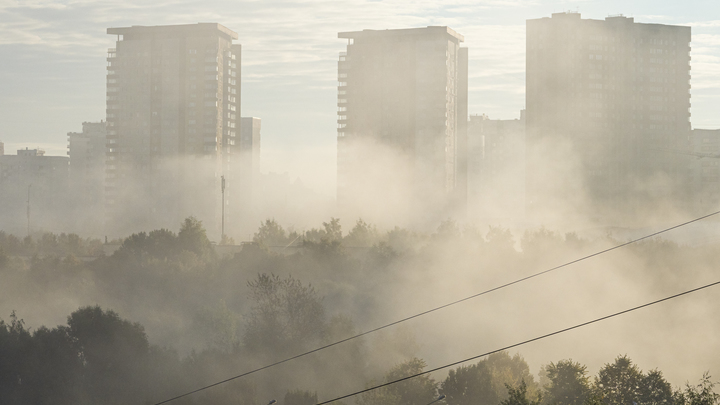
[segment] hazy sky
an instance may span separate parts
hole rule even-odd
[[[520,0],[439,1],[435,0],[351,1],[321,0],[255,1],[117,0],[0,0],[0,137],[10,154],[18,147],[39,146],[56,156],[66,152],[66,132],[81,130],[81,122],[104,120],[106,48],[114,47],[114,37],[104,33],[107,27],[218,22],[239,33],[239,43],[243,44],[242,81],[242,115],[262,117],[262,171],[288,171],[313,188],[329,195],[334,194],[335,165],[337,53],[344,50],[345,42],[336,38],[339,31],[447,25],[464,35],[470,51],[470,114],[487,113],[491,118],[516,119],[524,105],[525,20],[568,10],[579,11],[583,18],[601,19],[612,13],[635,17],[635,22],[692,25],[692,124],[698,128],[720,128],[720,2],[716,0],[624,0],[580,1]]]

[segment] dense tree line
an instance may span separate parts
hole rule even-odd
[[[102,243],[72,235],[46,235],[21,239],[0,232],[0,306],[7,314],[14,309],[27,319],[33,308],[62,317],[79,306],[62,326],[30,328],[15,314],[0,324],[0,403],[18,404],[151,403],[349,336],[357,332],[356,325],[378,320],[388,306],[380,297],[398,297],[401,292],[393,287],[406,281],[409,270],[418,278],[441,266],[451,281],[453,274],[463,274],[468,284],[531,271],[610,246],[618,241],[608,237],[590,240],[541,228],[516,236],[506,229],[492,227],[484,232],[446,221],[430,234],[399,228],[382,231],[360,219],[346,235],[337,219],[331,219],[319,228],[306,231],[287,230],[273,220],[263,221],[253,240],[234,256],[218,256],[199,221],[189,217],[176,232],[164,229],[134,234],[123,240],[119,249],[109,257],[101,255]],[[363,394],[356,399],[360,405],[424,405],[444,394],[447,405],[494,404],[717,404],[710,377],[704,376],[698,385],[672,388],[657,369],[644,373],[625,356],[620,356],[591,377],[584,366],[566,359],[544,366],[537,381],[521,356],[503,352],[452,370],[440,382],[426,376]],[[306,405],[357,389],[357,383],[370,385],[417,373],[426,368],[412,334],[401,328],[376,337],[356,340],[292,363],[182,399],[178,403],[234,403],[262,405],[274,397],[283,405]],[[693,248],[654,238],[632,246],[622,259],[630,259],[630,265],[610,257],[607,262],[637,278],[652,270],[659,290],[673,286],[681,276],[715,266],[720,254],[715,245]],[[673,270],[691,260],[697,265],[680,275]],[[92,262],[77,258],[98,255]]]
[[[0,321],[0,398],[3,404],[150,404],[226,378],[234,373],[297,353],[288,348],[305,351],[315,343],[326,343],[335,340],[332,322],[324,324],[324,316],[312,289],[292,279],[286,280],[262,276],[252,284],[254,293],[263,294],[270,290],[271,297],[259,299],[251,312],[247,330],[241,344],[230,350],[210,349],[181,358],[171,349],[150,345],[142,325],[122,319],[117,313],[96,306],[80,308],[67,318],[67,324],[52,329],[41,327],[32,331],[13,313],[8,322]],[[673,389],[659,370],[642,371],[626,356],[620,356],[600,369],[594,378],[589,377],[585,366],[571,360],[562,360],[544,366],[540,372],[541,383],[536,382],[523,358],[503,351],[491,355],[474,364],[452,368],[444,380],[437,381],[427,374],[360,394],[355,400],[358,405],[427,405],[443,394],[446,405],[490,404],[509,405],[712,405],[720,403],[720,395],[714,392],[714,384],[706,373],[697,384]],[[290,387],[287,382],[304,380],[341,382],[338,375],[367,378],[367,364],[361,348],[355,346],[317,358],[302,359],[302,366],[227,383],[177,400],[181,404],[198,404],[202,403],[262,405],[264,401],[257,396],[258,386],[270,387],[275,392],[285,391],[281,405],[312,405],[318,402],[318,393]],[[368,379],[368,387],[422,373],[426,366],[422,359],[412,358],[389,368],[380,380]],[[284,327],[285,334],[277,339],[261,339],[273,335],[275,327]],[[287,319],[288,311],[294,313],[295,321]],[[291,373],[304,373],[300,378],[291,378]],[[292,303],[295,309],[281,309]],[[328,369],[330,363],[338,367]]]

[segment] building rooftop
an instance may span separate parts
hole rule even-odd
[[[219,32],[233,39],[238,39],[238,34],[224,26],[218,23],[199,23],[195,24],[172,25],[156,26],[139,26],[108,28],[106,34],[115,35],[179,35],[191,33],[196,34]]]
[[[690,29],[690,26],[678,25],[673,25],[653,23],[636,23],[633,17],[627,17],[622,14],[608,15],[604,20],[588,19],[581,19],[581,15],[579,12],[571,11],[566,12],[552,13],[550,17],[544,17],[532,19],[528,19],[527,21],[549,20],[572,21],[581,21],[585,22],[590,21],[597,23],[602,22],[608,22],[614,24],[640,24],[644,26],[673,27],[672,28]]]
[[[427,26],[429,27],[417,28],[399,29],[371,30],[367,29],[362,31],[342,32],[338,33],[338,38],[356,39],[361,38],[386,37],[389,36],[412,36],[431,35],[446,34],[460,42],[464,42],[464,36],[459,34],[447,26]]]

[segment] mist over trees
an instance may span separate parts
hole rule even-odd
[[[516,235],[507,229],[491,227],[483,231],[445,220],[430,234],[397,227],[385,231],[360,220],[346,233],[335,217],[310,230],[288,230],[271,218],[261,223],[252,241],[233,254],[223,254],[209,241],[201,221],[187,217],[177,232],[161,229],[131,235],[111,254],[103,254],[103,242],[69,234],[44,234],[22,239],[0,231],[0,309],[4,315],[0,330],[0,399],[9,404],[153,403],[345,338],[404,315],[397,303],[411,302],[414,293],[426,301],[425,291],[446,290],[464,294],[617,244],[611,236],[591,239],[541,228]],[[499,352],[477,361],[368,392],[342,402],[363,405],[426,405],[444,394],[447,405],[494,404],[718,404],[710,374],[682,376],[693,384],[673,387],[660,369],[642,370],[626,354],[610,360],[592,376],[581,362],[560,358],[534,370],[520,353]],[[262,405],[275,398],[283,405],[306,405],[424,371],[453,359],[432,357],[433,345],[414,328],[400,325],[178,400],[182,404],[204,403]],[[654,292],[673,291],[682,280],[707,273],[719,260],[717,246],[688,247],[657,238],[632,245],[621,254],[603,259],[598,266],[629,283],[639,280]],[[485,339],[467,330],[446,337],[447,342]],[[501,331],[489,313],[481,328]],[[468,286],[450,288],[461,273]],[[432,302],[448,302],[442,295]],[[652,275],[652,285],[643,282]]]

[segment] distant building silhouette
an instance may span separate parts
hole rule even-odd
[[[76,221],[80,226],[84,234],[90,234],[96,236],[102,236],[104,232],[104,219],[105,169],[107,134],[105,121],[98,122],[82,122],[82,133],[71,132],[67,133],[68,139],[69,172],[69,189],[74,203]]]
[[[466,190],[465,161],[467,110],[467,49],[459,47],[464,38],[449,27],[438,27],[340,32],[337,37],[349,40],[345,51],[340,54],[338,66],[338,147],[337,198],[341,217],[348,219],[363,217],[372,221],[387,219],[395,223],[424,221],[430,225],[464,210]]]
[[[43,150],[26,148],[17,151],[16,155],[0,155],[0,214],[0,228],[8,232],[22,235],[26,232],[28,198],[30,198],[31,224],[33,230],[64,231],[72,228],[70,218],[66,215],[69,159],[63,156],[46,156]]]
[[[581,19],[579,13],[553,13],[551,18],[527,20],[526,94],[528,162],[528,210],[535,213],[559,208],[554,200],[577,198],[575,206],[585,205],[588,213],[602,223],[633,220],[661,202],[674,201],[681,205],[687,192],[687,158],[659,151],[664,148],[687,150],[690,130],[690,27],[635,23],[633,18],[614,16],[601,20]],[[580,205],[581,193],[585,203]]]
[[[227,213],[235,212],[241,191],[236,184],[238,171],[240,100],[240,68],[241,46],[232,42],[239,37],[236,33],[217,23],[201,23],[188,25],[156,26],[137,26],[108,29],[106,33],[117,36],[116,48],[109,50],[107,85],[107,173],[106,199],[109,231],[113,236],[143,229],[164,228],[175,229],[184,217],[193,215],[203,221],[211,239],[219,239],[221,204],[225,204]],[[221,175],[226,178],[225,202],[221,201]],[[225,231],[232,237],[232,228]]]
[[[255,230],[257,226],[254,215],[257,211],[257,206],[259,199],[260,163],[261,141],[261,119],[256,117],[242,117],[240,123],[240,136],[239,140],[240,150],[240,155],[238,165],[237,182],[242,193],[240,193],[239,210],[235,215],[239,218],[233,219],[240,221],[237,226],[249,231]]]
[[[491,120],[485,115],[471,115],[468,125],[468,219],[474,223],[500,223],[507,224],[509,220],[517,222],[524,220],[525,201],[525,116],[523,109],[518,120]]]
[[[711,130],[705,129],[693,129],[691,139],[692,151],[690,154],[692,161],[691,169],[692,173],[693,194],[696,212],[701,213],[709,213],[715,211],[720,204],[720,129]]]

